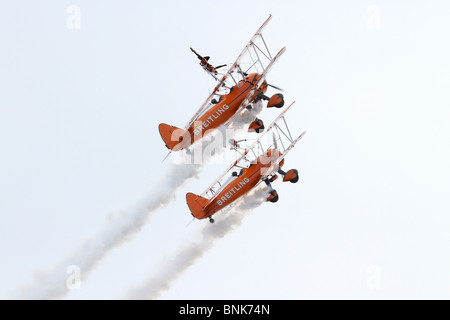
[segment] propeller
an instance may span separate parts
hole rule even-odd
[[[271,84],[267,83],[267,86],[269,86],[273,88],[282,92],[284,92],[284,89],[281,88]]]

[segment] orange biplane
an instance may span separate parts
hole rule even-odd
[[[285,51],[285,46],[273,58],[268,49],[261,32],[271,18],[270,16],[257,31],[232,65],[219,81],[217,77],[218,73],[217,68],[211,67],[210,73],[219,82],[207,99],[183,129],[163,123],[159,125],[159,132],[167,148],[171,151],[178,151],[188,147],[198,140],[202,139],[205,133],[222,125],[231,123],[234,116],[238,114],[245,108],[251,110],[252,104],[262,100],[268,101],[267,106],[281,108],[284,104],[283,94],[276,94],[269,98],[265,94],[269,86],[280,89],[268,83],[265,78],[272,66]],[[249,126],[250,131],[262,132],[264,126],[262,120],[256,119]],[[200,56],[191,48],[198,56],[202,63],[207,67],[209,58]],[[249,65],[245,72],[242,68],[245,63]],[[243,62],[244,58],[250,60],[250,62]]]
[[[299,179],[298,172],[295,168],[285,172],[280,168],[284,165],[284,159],[286,155],[304,135],[306,131],[294,140],[291,135],[284,116],[285,112],[293,105],[293,103],[283,111],[257,140],[248,148],[241,155],[228,170],[201,195],[190,193],[186,194],[186,200],[189,208],[193,216],[197,219],[204,219],[208,218],[211,223],[215,221],[211,216],[220,211],[225,212],[230,209],[235,202],[264,181],[270,190],[266,201],[274,202],[278,201],[278,196],[277,191],[272,188],[271,183],[276,180],[279,174],[283,176],[283,181],[289,181],[295,184]],[[256,151],[262,149],[262,139],[267,132],[272,132],[273,138],[273,144],[260,153]],[[250,161],[247,157],[253,154],[254,160]],[[227,176],[229,176],[225,182],[221,181]],[[250,165],[246,165],[249,161]]]

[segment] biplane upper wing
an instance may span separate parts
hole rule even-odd
[[[273,173],[276,169],[278,164],[304,135],[306,132],[305,130],[300,136],[295,139],[293,139],[286,122],[285,113],[293,106],[295,102],[293,102],[288,106],[286,107],[270,125],[266,128],[264,132],[259,135],[257,140],[252,143],[251,145],[242,152],[241,156],[226,169],[223,174],[222,174],[200,195],[204,197],[212,197],[218,192],[226,182],[221,182],[230,172],[236,168],[240,169],[244,167],[247,155],[251,154],[256,158],[258,157],[260,152],[269,148],[263,148],[261,142],[263,137],[269,132],[276,132],[278,136],[279,148],[283,155],[275,162],[272,165],[265,173],[260,182]]]
[[[271,19],[273,17],[270,15],[262,25],[258,29],[250,40],[239,55],[236,60],[221,79],[212,92],[201,106],[195,113],[186,125],[185,129],[189,128],[201,113],[203,113],[208,106],[208,104],[230,77],[232,77],[232,73],[237,69],[242,58],[248,51],[250,47],[254,44],[254,42],[258,36],[261,36],[261,32]]]

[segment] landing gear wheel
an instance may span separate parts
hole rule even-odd
[[[264,125],[263,121],[260,119],[256,118],[249,126],[248,128],[248,132],[254,132],[259,133],[263,132],[265,128]]]
[[[215,220],[213,218],[209,217],[209,221],[210,223],[214,223]]]
[[[269,201],[273,203],[277,202],[279,199],[279,198],[278,194],[276,190],[274,190],[269,193],[269,198],[268,196],[267,201]]]
[[[284,182],[289,181],[292,183],[297,183],[299,180],[299,175],[297,170],[296,169],[292,169],[285,173],[284,172],[284,176],[283,180]]]

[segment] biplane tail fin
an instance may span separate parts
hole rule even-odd
[[[192,215],[196,218],[199,219],[204,219],[208,217],[206,212],[204,210],[207,205],[208,205],[209,201],[209,200],[205,198],[192,193],[187,193],[186,195],[186,199],[187,203]]]
[[[190,136],[188,131],[177,127],[168,125],[163,123],[159,124],[159,131],[162,138],[167,148],[173,151],[178,151],[189,145],[188,141]]]

